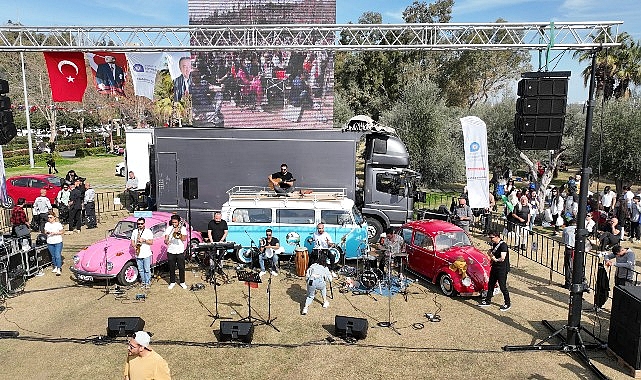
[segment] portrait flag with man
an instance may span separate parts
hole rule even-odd
[[[44,56],[49,77],[52,96],[52,101],[57,102],[65,102],[69,101],[82,102],[87,85],[86,67],[83,53],[79,52],[44,52]]]

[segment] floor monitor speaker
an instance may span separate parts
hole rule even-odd
[[[352,337],[358,339],[365,339],[367,335],[368,327],[368,323],[367,319],[335,315],[335,323],[336,335],[340,337]]]
[[[141,317],[108,317],[107,336],[110,337],[125,337],[132,336],[135,332],[144,330],[145,322]]]
[[[220,341],[240,341],[249,344],[253,340],[254,327],[253,323],[244,321],[220,321]]]

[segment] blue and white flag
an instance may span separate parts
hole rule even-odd
[[[134,89],[135,95],[143,96],[153,100],[156,77],[157,73],[163,65],[163,53],[126,53],[127,59],[130,68]]]
[[[462,126],[464,140],[466,173],[469,204],[470,208],[489,208],[489,180],[487,131],[486,124],[479,118],[475,116],[469,116],[460,119]]]

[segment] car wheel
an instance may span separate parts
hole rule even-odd
[[[124,167],[120,169],[120,175],[121,177],[125,177],[126,173],[125,174],[125,169]]]
[[[370,217],[366,217],[367,226],[367,230],[368,240],[370,244],[377,243],[383,230],[382,224],[376,219]]]
[[[442,293],[446,296],[450,297],[455,295],[456,291],[454,287],[453,281],[450,275],[445,273],[439,276],[438,283]]]
[[[133,285],[137,281],[139,276],[138,269],[135,263],[129,260],[123,267],[117,276],[117,280],[119,284],[126,286]]]
[[[15,203],[12,197],[8,196],[7,195],[6,203],[5,201],[2,205],[2,207],[10,209],[14,207]]]

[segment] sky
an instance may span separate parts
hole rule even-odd
[[[67,0],[63,1],[41,0],[0,0],[1,13],[0,22],[4,23],[8,20],[31,26],[83,26],[120,25],[143,26],[171,26],[188,24],[187,0]],[[587,21],[624,21],[619,31],[628,33],[636,40],[641,39],[641,13],[638,0],[455,0],[451,22],[492,22],[499,18],[512,22]],[[384,23],[403,23],[402,11],[414,2],[410,0],[336,0],[337,8],[337,23],[357,22],[359,16],[368,11],[378,12],[382,15]],[[565,52],[551,69],[572,71],[568,100],[573,103],[584,102],[588,97],[588,90],[584,88],[581,72],[587,63],[580,64],[571,58],[571,52]],[[532,52],[534,70],[538,69],[538,53]],[[552,52],[554,57],[562,52]]]

